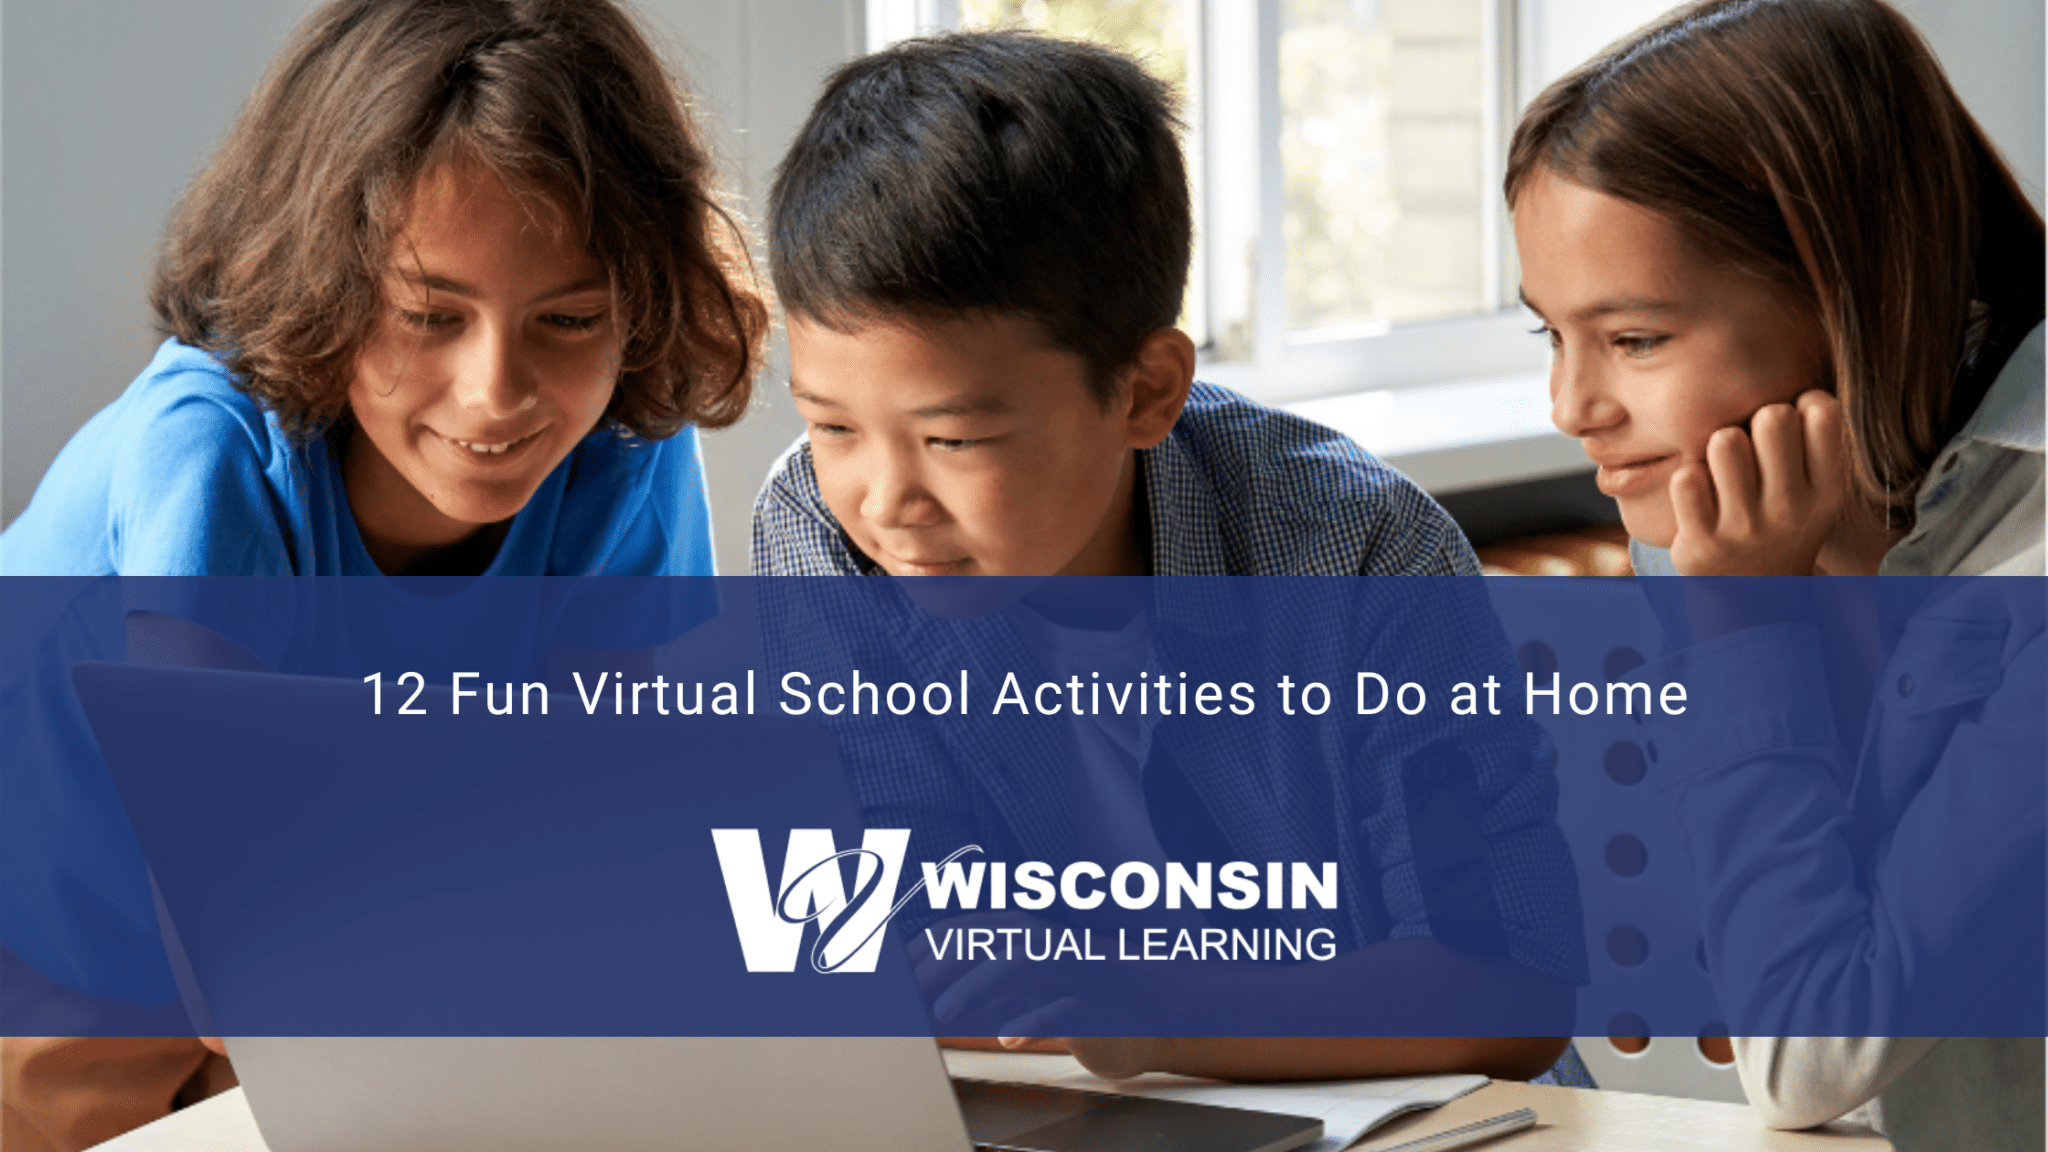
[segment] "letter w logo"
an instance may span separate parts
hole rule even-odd
[[[806,925],[815,921],[820,929],[810,955],[811,966],[818,972],[874,972],[883,939],[882,929],[900,905],[892,903],[910,833],[903,829],[868,829],[860,848],[839,850],[829,829],[794,829],[790,832],[780,885],[770,890],[758,829],[713,829],[713,838],[747,969],[751,972],[794,972]],[[838,861],[850,856],[859,858],[854,894],[848,899]]]
[[[904,829],[867,829],[860,848],[838,850],[830,829],[793,829],[790,833],[780,885],[771,893],[757,829],[713,829],[713,837],[746,967],[749,972],[793,972],[806,925],[815,921],[820,927],[809,960],[816,972],[874,972],[887,923],[926,885],[922,880],[892,903],[911,831]],[[858,857],[854,894],[846,896],[839,860]],[[941,867],[981,848],[969,844],[950,855]]]

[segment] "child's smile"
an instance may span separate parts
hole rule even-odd
[[[1597,465],[1596,482],[1601,493],[1617,499],[1635,497],[1654,491],[1656,486],[1667,482],[1679,458],[1673,454],[1631,457],[1626,452],[1605,457],[1591,455]]]
[[[349,404],[362,435],[351,442],[347,465],[349,500],[372,557],[404,567],[408,553],[450,544],[518,512],[550,473],[602,417],[619,379],[621,355],[609,279],[551,203],[514,193],[489,173],[470,166],[445,165],[429,170],[415,189],[385,290],[387,309],[359,356]]]

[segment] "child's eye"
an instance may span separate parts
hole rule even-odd
[[[604,320],[603,312],[582,315],[568,314],[550,314],[542,317],[542,323],[570,332],[583,332],[593,330]]]
[[[1644,356],[1655,350],[1668,340],[1668,336],[1652,335],[1625,334],[1614,338],[1614,344],[1629,356]]]
[[[1561,347],[1561,336],[1557,330],[1546,325],[1531,330],[1531,334],[1546,337],[1549,344],[1553,349]]]
[[[833,424],[822,424],[814,423],[809,426],[811,437],[840,438],[853,435],[853,430],[845,426]]]
[[[952,452],[965,450],[986,442],[981,439],[954,439],[933,437],[927,440],[930,445],[943,451]]]
[[[441,312],[420,312],[398,307],[395,311],[400,323],[409,328],[422,332],[436,332],[445,330],[459,322],[459,318],[456,314]]]

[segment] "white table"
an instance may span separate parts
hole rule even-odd
[[[1835,1126],[1823,1130],[1791,1133],[1765,1130],[1747,1106],[1616,1092],[1560,1088],[1497,1080],[1486,1087],[1437,1109],[1396,1119],[1353,1146],[1354,1152],[1371,1152],[1525,1106],[1536,1109],[1541,1122],[1535,1128],[1486,1146],[1487,1152],[1720,1152],[1883,1152],[1891,1144],[1865,1129]],[[241,1090],[233,1089],[102,1145],[103,1152],[267,1152]]]

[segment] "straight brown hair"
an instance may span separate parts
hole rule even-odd
[[[2005,360],[2043,316],[2043,223],[1989,139],[1957,98],[1929,47],[1906,19],[1881,0],[1707,0],[1678,9],[1608,48],[1546,89],[1526,111],[1511,143],[1505,186],[1510,205],[1541,164],[1566,180],[1666,214],[1706,253],[1792,288],[1810,301],[1822,329],[1834,391],[1841,401],[1862,488],[1868,497],[1911,517],[1916,492],[1941,449],[1967,422]]]
[[[768,312],[741,228],[720,203],[711,158],[668,71],[627,17],[608,0],[336,0],[310,15],[280,54],[218,151],[186,191],[169,224],[150,298],[167,333],[221,357],[242,388],[270,408],[293,434],[310,435],[342,418],[355,356],[385,306],[380,289],[403,208],[422,170],[442,162],[477,163],[515,189],[558,205],[611,276],[624,337],[623,369],[606,417],[635,435],[662,439],[690,422],[718,428],[745,414],[768,327]]]

